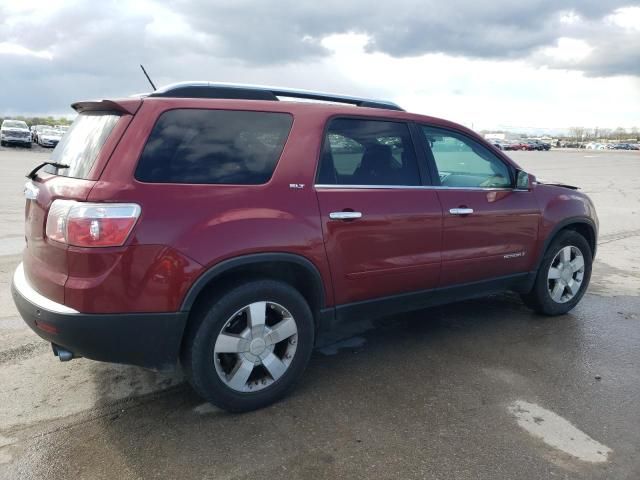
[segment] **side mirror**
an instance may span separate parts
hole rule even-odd
[[[531,189],[532,182],[530,180],[530,175],[522,170],[516,170],[516,181],[515,190],[528,191]]]

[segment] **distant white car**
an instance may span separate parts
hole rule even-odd
[[[31,149],[32,141],[31,132],[25,121],[15,120],[4,120],[0,128],[0,145],[3,146],[10,144],[19,144]]]
[[[39,133],[38,138],[38,144],[44,147],[55,147],[59,142],[63,134],[63,132],[59,130],[51,128],[45,128]]]

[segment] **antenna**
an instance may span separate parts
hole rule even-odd
[[[140,68],[141,68],[144,74],[151,85],[154,91],[158,89],[156,87],[147,73],[143,65],[141,64],[140,63]]]

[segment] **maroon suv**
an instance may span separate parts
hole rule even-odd
[[[165,369],[180,363],[194,388],[205,398],[228,411],[244,411],[264,406],[282,397],[302,374],[318,337],[344,321],[378,317],[506,290],[520,292],[526,304],[545,315],[565,314],[577,304],[588,286],[599,226],[592,201],[574,188],[537,182],[502,152],[465,127],[444,120],[408,113],[388,102],[299,91],[205,83],[171,85],[141,98],[74,103],[79,115],[46,164],[32,172],[25,188],[26,249],[12,286],[14,300],[23,318],[38,335],[50,342],[61,361],[79,357]],[[283,97],[316,101],[280,101]]]

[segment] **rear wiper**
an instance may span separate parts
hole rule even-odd
[[[50,165],[56,168],[60,169],[64,168],[68,168],[70,167],[69,165],[53,162],[43,162],[26,175],[26,178],[33,179],[35,179],[36,175],[39,170],[45,166]]]

